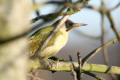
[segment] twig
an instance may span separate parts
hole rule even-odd
[[[89,6],[85,6],[85,8],[97,11],[100,11],[100,8],[96,6],[92,6],[88,5]]]
[[[111,27],[115,33],[118,39],[120,40],[120,34],[116,28],[115,24],[112,17],[111,13],[108,11],[106,14],[110,22],[111,26]]]
[[[71,62],[73,68],[75,71],[75,67],[71,56],[69,54],[69,59]]]
[[[71,70],[74,80],[77,80],[77,73],[76,73],[74,64],[71,56],[69,56],[69,59],[72,65],[70,66]]]
[[[101,43],[103,46],[105,41],[104,40],[105,31],[104,33],[104,13],[105,15],[104,10],[105,8],[103,0],[102,0],[101,7],[101,12],[100,10],[101,16],[101,34],[102,34],[101,39]],[[109,60],[107,50],[105,46],[101,47],[103,48],[104,60],[107,66],[108,65],[109,67]]]
[[[45,3],[48,4],[55,4],[62,5],[67,2],[65,1],[49,1]]]
[[[59,12],[52,13],[45,15],[37,16],[37,17],[32,19],[31,22],[33,23],[41,19],[45,21],[49,21],[53,20],[59,16],[63,16],[63,12],[66,8],[67,7],[63,7]]]
[[[87,0],[83,3],[78,2],[74,3],[70,2],[66,1],[68,2],[64,1],[53,1],[45,2],[45,4],[53,4],[64,5],[64,6],[69,8],[73,11],[69,11],[69,13],[67,12],[69,14],[73,14],[79,11],[83,8],[85,7],[89,0],[87,2]],[[33,10],[37,10],[35,8],[37,7],[35,6],[34,5]],[[39,6],[40,5],[41,7],[41,4],[36,4]]]
[[[79,52],[77,53],[78,61],[78,70],[76,72],[75,68],[76,69],[75,67],[71,56],[69,56],[69,58],[72,64],[72,69],[71,67],[72,73],[73,75],[75,80],[81,80],[82,78],[82,68],[81,61],[82,63],[81,57]]]
[[[82,75],[81,77],[82,73],[82,63],[81,63],[82,61],[79,51],[77,54],[78,60],[78,64],[79,64],[78,68],[78,72],[77,76],[78,80],[81,80]]]
[[[82,63],[83,65],[86,61],[87,62],[93,57],[101,50],[102,50],[102,47],[105,46],[106,47],[112,45],[117,42],[120,41],[116,38],[106,43],[98,48],[97,48],[91,52],[86,56],[82,59]]]
[[[101,9],[100,11],[101,15],[101,31],[102,35],[101,39],[101,43],[103,46],[105,41],[104,40],[104,16],[105,12],[104,14],[104,9],[106,9],[104,5],[104,4],[103,0],[102,0]],[[110,66],[109,58],[108,57],[107,49],[104,45],[103,48],[104,60],[106,65]],[[117,80],[115,79],[115,75],[112,74],[110,75],[113,80]]]
[[[76,69],[79,69],[75,71],[75,65],[74,64],[71,56],[69,56],[70,60],[72,64],[71,68],[72,74],[74,78],[74,80],[81,80],[82,79],[81,76],[82,72],[81,59],[80,53],[79,52],[77,53],[78,59],[78,68]],[[99,76],[94,74],[87,71],[83,71],[83,73],[84,73],[97,79],[98,80],[105,80],[103,78]]]
[[[58,13],[52,13],[45,15],[38,16],[32,19],[31,22],[33,23],[41,19],[43,19],[45,21],[49,21],[54,19],[58,17],[60,12],[56,12]]]
[[[72,65],[71,67],[71,71],[74,78],[74,80],[77,80],[77,75]]]
[[[98,80],[105,80],[105,79],[99,76],[87,71],[84,71],[84,73],[97,79]]]
[[[116,6],[110,9],[109,11],[113,11],[114,10],[120,6],[120,1]]]

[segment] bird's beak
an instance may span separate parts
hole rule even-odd
[[[73,23],[71,27],[67,28],[66,32],[67,31],[70,31],[76,28],[77,27],[86,26],[88,24],[77,23]]]

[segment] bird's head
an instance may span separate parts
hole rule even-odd
[[[77,27],[84,26],[88,25],[87,24],[77,23],[75,23],[68,19],[68,21],[67,19],[65,23],[66,29],[66,31],[70,31]]]
[[[67,19],[64,25],[65,25],[66,31],[68,32],[76,28],[77,27],[86,26],[88,24],[76,23],[72,22],[71,20]],[[57,25],[58,24],[60,20],[56,21],[55,25]]]

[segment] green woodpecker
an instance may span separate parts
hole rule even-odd
[[[68,20],[61,26],[61,27],[58,31],[52,38],[48,43],[46,47],[39,53],[39,56],[41,59],[48,58],[55,55],[57,53],[64,47],[67,42],[68,38],[68,35],[70,31],[76,27],[83,26],[85,26],[85,24],[73,23],[72,21]],[[33,56],[36,51],[39,47],[40,44],[42,44],[42,41],[46,39],[47,37],[57,24],[60,20],[59,20],[57,21],[52,25],[41,29],[40,29],[30,36],[29,41],[29,46],[30,46],[29,50],[30,52],[30,56]]]

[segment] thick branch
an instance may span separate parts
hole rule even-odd
[[[52,63],[51,67],[45,66],[42,64],[41,64],[39,59],[33,59],[35,60],[31,60],[30,63],[29,70],[32,69],[39,69],[37,68],[41,69],[53,71],[71,71],[71,68],[72,63],[73,63],[75,67],[76,70],[78,70],[78,64],[79,66],[78,62],[73,62],[71,63],[71,61],[54,61],[54,63]],[[87,64],[87,63],[83,65],[82,70],[86,71],[95,72],[105,73],[112,74],[116,74],[120,75],[120,67],[114,66],[109,67],[105,65],[99,64]]]

